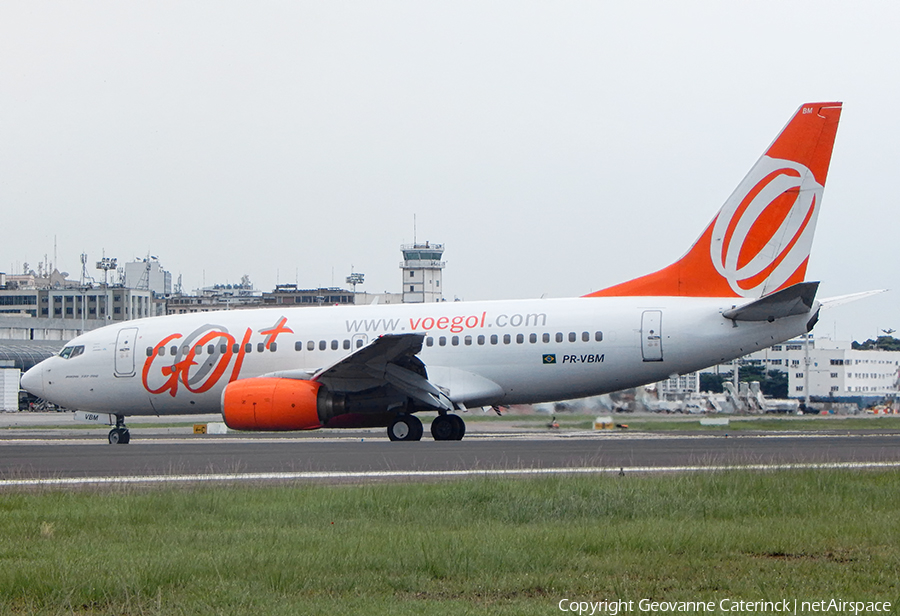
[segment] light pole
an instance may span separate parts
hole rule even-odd
[[[346,283],[352,286],[353,292],[355,296],[356,293],[356,285],[364,283],[364,273],[355,273],[351,271],[351,273],[346,279]]]

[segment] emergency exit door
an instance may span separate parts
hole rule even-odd
[[[661,310],[645,310],[642,315],[641,338],[642,336],[642,353],[644,362],[663,361],[662,337],[661,320],[662,314]]]

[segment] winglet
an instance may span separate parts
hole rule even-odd
[[[828,103],[810,103],[801,106],[775,140],[753,167],[686,255],[670,266],[651,274],[592,293],[585,297],[618,296],[666,296],[759,298],[804,281],[811,246],[841,111],[841,102]]]

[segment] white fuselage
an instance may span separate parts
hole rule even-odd
[[[672,297],[615,297],[308,308],[257,309],[167,316],[118,323],[81,335],[66,346],[77,350],[44,361],[23,376],[23,387],[36,395],[67,408],[130,415],[150,415],[220,412],[223,387],[232,380],[276,373],[307,379],[316,371],[333,364],[381,335],[418,333],[426,336],[419,357],[426,366],[428,380],[444,391],[452,402],[467,407],[541,402],[596,395],[649,383],[729,360],[805,333],[812,312],[768,322],[733,322],[721,313],[749,300]]]

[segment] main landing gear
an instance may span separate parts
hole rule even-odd
[[[437,416],[431,424],[431,433],[435,441],[450,440],[462,440],[465,433],[465,424],[461,417],[450,413]]]
[[[424,432],[422,423],[414,414],[401,413],[396,416],[386,430],[391,441],[420,441]],[[431,426],[431,434],[435,441],[452,440],[461,440],[466,432],[465,424],[462,418],[457,415],[448,413],[440,415],[433,420]]]
[[[424,430],[422,423],[415,415],[404,413],[399,413],[392,421],[386,430],[391,441],[417,441],[422,438]]]
[[[109,443],[114,445],[117,444],[128,444],[130,441],[130,433],[125,424],[123,415],[116,415],[116,427],[110,430],[108,437]]]

